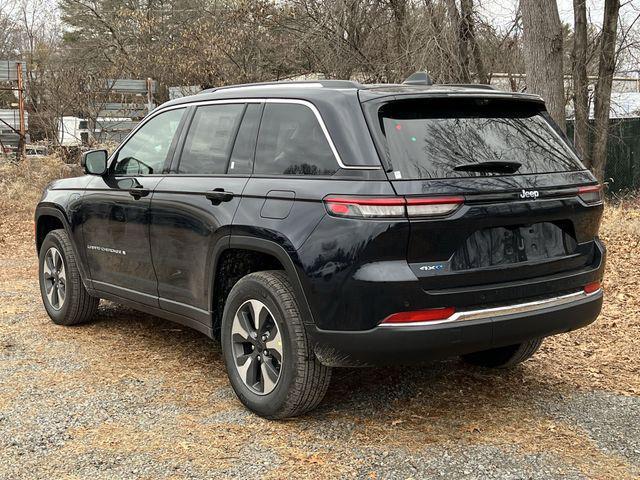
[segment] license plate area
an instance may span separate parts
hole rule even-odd
[[[571,230],[571,225],[552,222],[542,222],[529,225],[492,227],[479,230],[470,235],[457,250],[451,258],[451,270],[455,271],[475,269],[547,260],[570,256],[576,251],[577,244]]]

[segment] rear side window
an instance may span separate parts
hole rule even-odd
[[[184,174],[226,174],[228,160],[238,126],[245,108],[245,104],[221,104],[219,105],[210,105],[198,107],[191,122],[182,152],[178,172]]]
[[[230,160],[228,173],[233,174],[251,174],[253,166],[253,161],[262,105],[260,104],[249,104],[246,109],[242,122],[238,131]]]
[[[500,99],[448,99],[417,99],[396,101],[383,105],[379,111],[379,129],[395,178],[408,179],[449,178],[491,175],[546,173],[580,170],[584,168],[564,139],[555,131],[547,114],[539,104],[531,102],[517,102]]]
[[[332,175],[337,169],[337,163],[326,137],[312,110],[307,106],[299,104],[290,104],[266,103],[263,115],[258,138],[255,161],[254,173],[259,174],[290,175]]]

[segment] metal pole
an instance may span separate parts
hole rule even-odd
[[[26,155],[26,143],[25,120],[24,90],[22,74],[22,62],[16,62],[17,70],[18,103],[19,109],[19,133],[18,156],[18,160],[24,160]]]
[[[151,78],[147,78],[146,80],[147,96],[147,108],[148,112],[146,113],[150,113],[153,109],[154,107],[153,98],[152,85],[153,81]]]

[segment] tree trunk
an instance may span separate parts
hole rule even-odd
[[[458,10],[455,0],[447,0],[447,10],[453,32],[453,50],[452,61],[455,62],[457,72],[452,75],[455,82],[466,83],[470,83],[468,45],[465,37],[463,33],[463,21]]]
[[[464,42],[465,46],[465,52],[468,62],[468,55],[467,51],[470,47],[475,66],[477,79],[479,83],[485,84],[489,83],[488,77],[480,49],[476,39],[473,15],[473,0],[461,0],[461,42]]]
[[[595,92],[594,113],[595,120],[593,142],[590,159],[591,163],[590,168],[599,181],[604,181],[604,170],[606,165],[607,145],[609,130],[609,119],[612,84],[616,60],[615,51],[620,0],[605,0],[603,26],[600,44],[601,46],[599,60],[598,79]]]
[[[556,0],[521,0],[521,5],[524,33],[524,54],[527,83],[527,92],[541,95],[546,102],[547,108],[551,116],[562,130],[566,132],[566,127],[563,70],[563,35]]]
[[[573,0],[574,16],[574,41],[572,55],[573,99],[575,116],[574,125],[574,145],[581,156],[586,166],[590,166],[589,152],[589,104],[588,91],[587,64],[587,27],[586,0]]]

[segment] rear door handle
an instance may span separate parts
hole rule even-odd
[[[136,200],[149,195],[150,191],[149,189],[141,187],[135,187],[130,189],[129,190],[129,194],[136,199]]]
[[[212,204],[217,205],[223,202],[227,202],[233,199],[235,193],[226,191],[221,188],[218,188],[211,191],[205,192],[205,197],[210,200]]]

